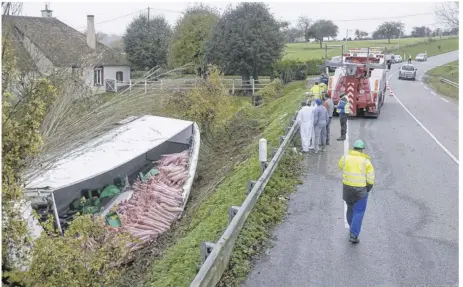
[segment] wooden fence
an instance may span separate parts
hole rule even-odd
[[[107,80],[106,90],[109,92],[117,92],[123,90],[141,90],[145,93],[153,91],[160,91],[185,92],[197,86],[204,80],[200,78],[184,78],[180,79],[160,79],[156,80],[148,79],[144,79],[136,81],[128,80],[130,81],[125,81]],[[233,95],[243,92],[252,96],[256,95],[256,92],[271,83],[270,79],[265,79],[255,80],[251,77],[250,81],[243,81],[240,79],[223,79],[226,89],[228,89],[230,94]]]

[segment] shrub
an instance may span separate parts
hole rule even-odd
[[[296,80],[305,80],[307,76],[311,75],[315,75],[319,74],[321,70],[319,66],[324,63],[324,59],[310,59],[304,62],[299,60],[287,59],[276,63],[275,68],[276,72],[284,84]]]
[[[283,85],[279,79],[276,79],[262,89],[261,91],[260,89],[260,93],[264,99],[264,101],[277,98],[281,96],[283,91]]]

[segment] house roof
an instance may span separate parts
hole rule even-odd
[[[124,56],[101,43],[96,42],[96,50],[92,50],[87,44],[87,37],[83,34],[55,18],[47,17],[6,16],[3,16],[4,23],[13,25],[17,29],[16,32],[19,32],[26,37],[52,62],[55,67],[61,67],[82,66],[82,64],[89,57],[95,56],[91,62],[95,65],[130,65]]]

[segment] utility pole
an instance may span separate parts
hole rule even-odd
[[[148,7],[148,15],[147,19],[148,17],[148,23],[150,19],[150,7]]]

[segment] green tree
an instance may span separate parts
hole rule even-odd
[[[338,33],[338,27],[330,20],[318,20],[308,29],[306,34],[306,38],[313,38],[317,40],[320,44],[320,48],[322,48],[322,45],[325,37],[336,37]]]
[[[123,38],[125,50],[128,60],[133,64],[142,69],[165,65],[167,64],[167,60],[168,48],[172,32],[166,20],[160,16],[155,17],[149,20],[146,16],[142,15],[129,24],[129,25]]]
[[[375,32],[374,33],[374,37],[377,38],[384,38],[388,39],[388,43],[390,43],[390,39],[395,36],[395,37],[399,37],[399,35],[404,33],[404,24],[401,22],[397,22],[392,21],[388,22],[385,22],[379,26]]]
[[[355,32],[356,38],[358,39],[362,39],[364,37],[368,36],[368,33],[367,32],[356,29]]]
[[[219,14],[216,10],[202,4],[199,4],[187,9],[180,20],[178,20],[174,29],[170,46],[169,55],[169,66],[172,67],[182,66],[189,63],[194,63],[197,68],[205,69],[205,65],[204,61],[205,45],[212,33],[212,28],[217,21]]]
[[[244,2],[239,4],[233,10],[230,5],[214,27],[210,41],[208,41],[206,52],[206,58],[211,62],[218,65],[227,73],[237,73],[241,76],[243,81],[249,81],[251,75],[257,80],[259,73],[272,68],[272,66],[277,60],[281,58],[285,45],[285,37],[281,30],[282,26],[269,11],[268,6],[263,3],[251,2],[253,3]]]

